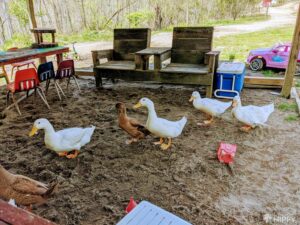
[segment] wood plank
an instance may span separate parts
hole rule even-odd
[[[214,38],[213,37],[213,33],[214,29],[213,27],[174,27],[173,32],[173,38],[175,39],[179,38],[183,38],[206,37],[210,39]]]
[[[135,53],[133,52],[115,52],[114,50],[113,55],[113,59],[116,60],[121,60],[128,61],[126,60],[133,61],[135,60]]]
[[[131,61],[109,61],[107,62],[99,65],[95,68],[100,68],[116,70],[135,70],[135,62]]]
[[[29,30],[31,30],[31,32],[40,33],[56,33],[56,29],[50,28],[34,28]]]
[[[130,40],[114,40],[113,47],[115,52],[122,52],[120,51],[127,52],[134,52],[134,53],[143,49],[147,48],[147,44],[148,42],[147,40],[143,40],[135,39],[137,40],[132,39]]]
[[[160,55],[160,58],[161,62],[162,62],[170,58],[171,56],[171,51],[168,51]]]
[[[9,205],[8,203],[1,200],[0,201],[0,221],[4,221],[6,223],[13,225],[54,225],[56,224],[48,220],[42,218],[38,216],[20,208]]]
[[[174,63],[178,63],[197,64],[204,64],[205,54],[206,52],[194,50],[189,50],[185,51],[179,50],[173,50],[172,48],[171,55],[171,62]]]
[[[284,82],[284,78],[271,78],[259,77],[249,76],[245,76],[244,83],[246,85],[258,85],[273,86],[280,87],[282,86]]]
[[[262,85],[248,84],[244,84],[244,88],[255,89],[281,89],[282,87],[283,86],[269,85]]]
[[[197,39],[190,38],[188,39],[177,39],[173,41],[173,44],[172,49],[187,50],[197,50],[210,51],[212,48],[212,41],[206,38],[201,38],[200,41],[197,37]]]
[[[291,96],[293,99],[294,97],[298,108],[298,112],[300,115],[300,99],[296,88],[294,87],[292,87],[291,92]]]
[[[133,38],[134,37],[136,39],[145,39],[145,40],[149,38],[149,34],[151,31],[150,29],[146,28],[132,28],[128,29],[114,29],[114,40],[123,39]]]
[[[202,85],[209,86],[211,85],[212,77],[214,77],[210,74],[204,73],[205,74],[193,73],[175,73],[161,72],[159,75],[159,80],[161,83],[170,84],[179,84],[198,85]]]
[[[286,71],[285,75],[285,79],[283,87],[281,93],[281,95],[287,98],[290,96],[291,89],[293,84],[294,75],[296,71],[297,60],[300,48],[300,2],[298,8],[298,13],[295,27],[294,32],[293,39],[291,47],[291,49],[289,57],[289,62]]]
[[[75,75],[78,76],[94,76],[94,73],[93,68],[76,68],[75,71]]]
[[[140,55],[158,55],[163,54],[171,50],[171,48],[167,47],[149,47],[135,53],[135,54]]]
[[[183,73],[202,74],[207,74],[208,72],[208,66],[203,65],[187,64],[181,64],[171,63],[161,70],[162,73]]]

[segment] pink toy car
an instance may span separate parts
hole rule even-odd
[[[265,48],[257,49],[250,51],[250,53],[247,59],[247,62],[252,70],[254,71],[258,71],[266,67],[273,68],[286,69],[288,64],[290,50],[291,48],[291,44],[287,43],[285,44],[277,44],[271,48]],[[300,62],[300,53],[298,56],[298,62]]]

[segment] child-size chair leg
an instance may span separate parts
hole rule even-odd
[[[10,91],[7,91],[6,98],[6,107],[8,107],[9,100],[10,96]]]
[[[12,93],[12,96],[13,102],[20,116],[21,115],[22,115],[18,105],[18,102],[16,101],[14,93]]]
[[[81,91],[79,84],[75,76],[72,76],[73,78],[74,79],[79,91]]]
[[[46,105],[48,108],[49,110],[50,108],[50,107],[47,101],[43,91],[41,90],[43,89],[38,88],[37,87],[38,93],[43,101]]]
[[[62,100],[59,89],[58,88],[55,82],[54,81],[54,85],[57,93],[60,101]]]
[[[46,95],[47,95],[50,84],[50,80],[47,80],[46,83],[46,87],[45,91]]]
[[[55,83],[61,92],[64,97],[66,97],[61,87],[58,83],[58,82],[55,81]]]
[[[69,76],[67,83],[67,92],[69,90],[69,86],[71,78]]]

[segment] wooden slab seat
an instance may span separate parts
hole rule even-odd
[[[173,36],[172,47],[168,54],[164,52],[164,57],[161,57],[161,60],[165,60],[166,56],[171,57],[171,63],[164,68],[151,70],[143,70],[144,66],[137,65],[138,60],[134,63],[135,53],[149,47],[150,41],[150,29],[114,29],[114,50],[92,51],[94,66],[94,70],[96,81],[96,87],[102,86],[102,77],[116,79],[122,79],[128,81],[150,81],[159,83],[174,84],[184,84],[201,85],[206,86],[206,95],[211,98],[213,89],[213,79],[218,63],[219,51],[212,51],[213,31],[213,27],[178,27],[173,29]],[[104,63],[99,62],[105,57],[108,61]]]
[[[113,49],[108,50],[92,51],[96,84],[97,88],[102,82],[102,76],[107,78],[112,76],[115,78],[119,78],[113,75],[114,73],[118,73],[118,71],[129,70],[135,70],[135,52],[142,50],[150,46],[151,30],[147,28],[134,28],[130,29],[114,29]],[[107,59],[107,62],[101,63],[101,59]]]
[[[171,63],[164,68],[160,70],[161,76],[172,80],[172,83],[202,85],[206,86],[206,93],[207,97],[212,97],[214,72],[215,73],[218,63],[219,51],[212,51],[213,34],[214,28],[212,27],[175,27],[173,31],[173,36],[171,52]]]

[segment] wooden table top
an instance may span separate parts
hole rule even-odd
[[[70,51],[68,47],[60,46],[56,46],[58,47],[44,48],[40,48],[36,49],[30,48],[22,48],[12,51],[0,51],[0,65],[4,65],[12,63],[20,60],[24,60],[36,58],[43,57],[51,55],[59,54]]]
[[[135,53],[135,54],[140,55],[160,55],[165,53],[171,50],[171,48],[169,47],[151,47],[144,49]]]

